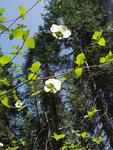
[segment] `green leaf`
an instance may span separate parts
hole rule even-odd
[[[44,0],[37,0],[37,2],[44,2]]]
[[[0,20],[0,22],[2,22],[6,21],[7,18],[5,17],[1,17]]]
[[[99,60],[100,63],[105,63],[106,61],[105,57],[101,57]]]
[[[27,142],[25,141],[20,142],[23,144],[21,145],[25,145],[23,146],[27,145]]]
[[[16,68],[20,67],[20,64],[13,64],[12,63],[11,68]]]
[[[1,24],[0,25],[0,30],[10,31],[9,30],[6,26],[5,26]]]
[[[23,39],[26,40],[28,38],[30,30],[25,30],[27,31],[23,31]]]
[[[52,137],[56,139],[56,141],[60,141],[58,140],[65,138],[65,134],[61,134],[59,135],[55,133],[54,132]]]
[[[22,71],[22,69],[18,69],[20,70],[14,70],[12,73],[14,74],[23,72]]]
[[[76,69],[75,70],[75,76],[78,78],[80,78],[83,72],[83,68],[78,68]]]
[[[10,57],[12,56],[3,56],[1,57],[0,58],[0,64],[3,65],[4,65],[10,62],[12,58]]]
[[[2,7],[0,7],[0,16],[4,11],[5,13],[5,9]]]
[[[101,57],[99,61],[100,63],[111,62],[113,61],[113,55],[111,51],[109,51],[109,52],[105,57]]]
[[[34,96],[41,93],[43,91],[41,90],[37,90],[37,91],[32,93],[32,96]]]
[[[84,53],[81,53],[77,55],[75,63],[79,65],[79,66],[83,64],[84,64],[85,57]]]
[[[23,29],[23,28],[27,28],[27,25],[21,24],[17,24],[17,27]]]
[[[66,77],[62,77],[61,80],[63,82],[64,82],[68,79]]]
[[[19,52],[20,53],[16,52],[12,51],[11,53],[12,55],[16,55],[18,53],[18,56],[24,56],[26,54],[23,52]]]
[[[26,78],[20,77],[20,81],[22,81],[22,82],[26,80],[24,79]]]
[[[10,104],[9,106],[9,101],[7,97],[5,97],[2,101],[1,99],[2,104],[8,108],[11,108]]]
[[[11,47],[14,49],[17,50],[23,49],[18,45],[16,45]]]
[[[33,48],[34,50],[35,46],[35,43],[33,38],[27,38],[25,42],[26,46],[29,48]]]
[[[4,84],[8,86],[10,85],[10,81],[6,78],[4,77],[2,78],[1,76],[0,81],[0,83]]]
[[[26,12],[26,8],[22,6],[19,6],[20,14],[21,19],[24,20],[25,18]]]
[[[27,107],[24,105],[22,107],[17,110],[20,111],[24,109],[25,108]]]
[[[24,31],[18,28],[17,28],[13,31],[13,35],[16,39],[17,38],[23,39],[24,32],[22,32]]]
[[[11,41],[14,37],[12,32],[9,36],[9,38]]]
[[[89,118],[89,117],[90,116],[86,115],[85,114],[84,119]]]
[[[91,117],[98,111],[95,107],[92,111],[88,111],[87,113],[89,117]]]
[[[28,80],[36,80],[37,78],[37,76],[35,74],[31,73],[30,75],[29,73]]]
[[[98,144],[101,144],[103,142],[103,138],[100,136],[98,137],[96,137],[92,139],[92,141]]]
[[[20,147],[18,146],[14,147],[9,147],[4,150],[16,150]]]
[[[98,41],[98,43],[100,46],[105,46],[106,42],[107,41],[103,38],[99,38],[101,39]]]
[[[99,111],[95,108],[94,107],[91,111],[87,111],[87,115],[84,116],[84,120],[86,118],[90,118],[97,112]]]
[[[83,139],[87,138],[87,133],[85,131],[81,133],[82,138],[85,138]]]
[[[7,91],[0,91],[0,95],[7,93]]]
[[[97,31],[93,34],[92,39],[97,40],[99,40],[102,34],[102,31],[98,32]]]
[[[109,51],[108,56],[109,54],[109,57],[113,56],[112,51]]]
[[[106,56],[106,58],[105,56],[106,61],[111,61],[109,62],[113,61],[113,55],[111,51],[109,51],[109,52]]]
[[[30,70],[34,73],[38,72],[40,68],[41,65],[39,61],[38,61],[34,63],[33,63],[31,67],[31,68],[28,69]]]

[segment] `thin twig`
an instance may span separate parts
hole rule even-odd
[[[22,16],[23,15],[19,16],[16,18],[11,20],[14,21],[4,30],[0,32],[0,36],[1,35],[8,29],[10,29],[10,27],[12,27]],[[30,7],[26,12],[27,15],[39,2],[38,1],[32,6],[31,5],[31,9]]]

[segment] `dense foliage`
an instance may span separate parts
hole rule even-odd
[[[7,150],[25,149],[26,150],[78,150],[113,149],[113,142],[112,115],[113,113],[112,108],[113,102],[112,81],[113,77],[112,64],[113,59],[112,46],[112,36],[111,32],[113,28],[112,21],[104,1],[99,0],[95,1],[91,0],[52,0],[50,1],[46,1],[46,12],[43,16],[44,24],[40,26],[38,31],[33,38],[29,37],[29,31],[26,25],[20,24],[16,24],[16,28],[12,28],[12,25],[15,24],[18,19],[24,20],[27,15],[40,1],[38,1],[28,10],[23,6],[19,6],[20,15],[11,23],[9,27],[5,26],[4,8],[0,8],[0,23],[1,37],[4,32],[9,33],[9,39],[11,40],[16,38],[22,41],[22,45],[13,46],[12,56],[7,55],[3,56],[1,51],[0,64],[1,69],[0,74],[0,95],[1,99],[0,108],[0,148]],[[23,56],[22,49],[25,44],[28,50],[27,50],[24,56],[26,62],[21,67],[14,62],[16,56],[20,55]]]

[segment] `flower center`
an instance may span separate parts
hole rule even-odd
[[[63,37],[63,36],[62,32],[58,31],[60,32],[55,32],[55,33],[58,38]]]

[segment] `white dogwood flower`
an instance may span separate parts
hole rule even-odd
[[[22,103],[21,101],[17,101],[15,104],[16,108],[21,108],[23,104]]]
[[[4,144],[0,142],[0,147],[3,147],[4,145]]]
[[[53,24],[50,29],[54,37],[59,38],[57,39],[67,38],[71,35],[71,31],[65,26],[63,25],[59,25]]]
[[[45,85],[44,88],[45,92],[48,92],[55,93],[61,89],[61,81],[57,79],[53,78],[51,79],[49,79],[45,81]]]

